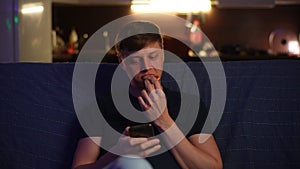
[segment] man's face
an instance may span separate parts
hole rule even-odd
[[[147,76],[151,76],[158,80],[160,80],[162,74],[164,58],[164,52],[159,43],[160,42],[152,42],[154,43],[150,43],[140,50],[135,52],[129,53],[128,52],[127,57],[126,57],[120,60],[122,68],[124,69],[128,76],[131,80],[131,85],[138,87],[140,89],[144,89],[144,80]]]

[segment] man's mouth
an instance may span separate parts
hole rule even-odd
[[[152,83],[154,83],[155,80],[160,80],[160,76],[152,75],[154,74],[148,74],[150,75],[146,75],[141,78],[144,80],[148,80]]]

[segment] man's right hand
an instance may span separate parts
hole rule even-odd
[[[142,157],[146,157],[153,153],[157,151],[161,148],[160,141],[160,140],[156,138],[151,140],[147,138],[134,138],[129,136],[129,128],[131,127],[126,127],[125,132],[124,130],[124,135],[120,137],[118,142],[116,146],[117,151],[118,150],[120,154],[125,155],[136,155]]]

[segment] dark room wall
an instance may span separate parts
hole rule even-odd
[[[70,31],[72,27],[75,27],[79,35],[86,33],[90,35],[95,32],[104,25],[111,21],[123,16],[130,14],[130,6],[107,6],[109,5],[101,6],[84,6],[53,4],[52,14],[53,28],[58,25],[63,31],[65,40],[69,35]]]
[[[300,30],[300,5],[291,5],[287,6],[277,6],[271,9],[223,9],[213,8],[211,12],[205,16],[205,21],[201,26],[203,30],[210,39],[217,47],[228,44],[237,44],[241,45],[245,47],[267,50],[269,48],[268,41],[269,35],[273,30],[278,29],[282,29],[288,31],[292,33],[299,34]]]
[[[269,34],[275,29],[280,28],[295,33],[299,37],[300,27],[300,5],[286,5],[284,6],[277,6],[271,9],[220,9],[213,6],[211,13],[206,14],[200,25],[204,32],[213,43],[217,49],[219,49],[227,45],[239,45],[246,48],[250,48],[262,50],[268,50],[269,46],[268,41]],[[130,14],[130,6],[126,5],[114,6],[73,6],[57,4],[53,4],[52,18],[53,22],[53,27],[58,26],[63,30],[65,39],[66,41],[72,26],[75,27],[80,37],[84,33],[92,34],[102,26],[109,22],[122,16]]]

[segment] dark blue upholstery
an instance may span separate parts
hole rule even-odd
[[[69,168],[73,153],[76,143],[74,126],[76,118],[74,111],[72,100],[71,85],[73,65],[66,64],[18,63],[16,64],[0,64],[0,91],[1,95],[0,108],[0,167],[5,169],[50,168],[56,169]]]
[[[293,61],[282,60],[278,61],[258,61],[236,62],[225,62],[224,65],[226,71],[228,88],[228,93],[227,101],[223,117],[215,134],[224,162],[224,168],[241,168],[245,169],[256,168],[270,168],[274,169],[291,168],[300,168],[300,159],[298,156],[300,152],[300,77],[300,61]]]
[[[223,116],[219,125],[214,134],[223,158],[224,168],[242,169],[289,168],[300,168],[300,75],[300,60],[262,60],[260,61],[233,61],[223,62],[227,83],[227,100]],[[42,63],[9,63],[0,65],[0,168],[15,169],[31,168],[42,169],[64,169],[69,168],[76,145],[79,127],[74,110],[72,96],[72,75],[75,64],[69,63],[50,64]],[[192,62],[188,64],[194,73],[200,86],[201,96],[207,105],[210,106],[210,86],[206,71],[202,64]],[[116,65],[105,64],[99,69],[102,73],[96,81],[98,93],[109,92],[110,76]],[[172,88],[173,80],[165,77],[163,81],[166,86]],[[182,77],[181,85],[189,87],[184,76]],[[180,74],[180,69],[176,69]]]

